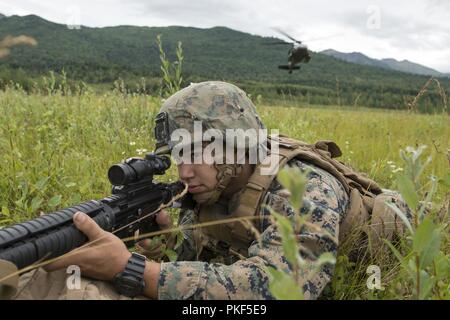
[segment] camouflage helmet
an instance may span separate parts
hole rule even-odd
[[[217,81],[209,81],[193,84],[179,91],[168,98],[163,104],[156,118],[155,135],[157,143],[155,153],[160,154],[170,153],[176,143],[170,139],[172,134],[176,129],[186,129],[192,137],[191,143],[199,139],[203,139],[203,135],[194,135],[194,121],[201,121],[202,131],[210,129],[219,130],[227,140],[226,129],[240,129],[244,130],[253,129],[257,131],[265,128],[257,113],[256,108],[245,92],[233,84]],[[213,204],[219,197],[221,193],[228,185],[231,179],[241,173],[242,164],[214,164],[219,173],[217,177],[218,183],[216,190],[210,194],[205,194],[194,197],[199,203]],[[249,147],[247,140],[245,147]]]

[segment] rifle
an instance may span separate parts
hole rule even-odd
[[[77,211],[81,211],[89,215],[104,230],[115,233],[119,238],[132,237],[138,229],[142,233],[158,230],[154,215],[145,216],[158,209],[162,205],[168,204],[175,196],[180,195],[185,188],[184,184],[180,181],[172,183],[160,183],[153,181],[153,175],[162,175],[170,166],[170,157],[147,153],[144,158],[131,158],[122,163],[111,166],[108,171],[108,177],[113,186],[111,196],[98,200],[92,200],[39,217],[35,219],[13,225],[0,230],[0,259],[12,262],[20,269],[29,266],[38,261],[54,258],[64,254],[82,245],[88,241],[87,237],[74,226],[72,218]],[[129,247],[134,244],[132,240],[124,242]]]

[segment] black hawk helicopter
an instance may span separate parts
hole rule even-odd
[[[269,43],[267,44],[273,45],[284,44],[282,45],[290,44],[291,46],[288,53],[288,65],[279,65],[278,68],[280,69],[287,70],[291,74],[295,70],[301,69],[297,64],[302,63],[306,63],[310,62],[311,56],[307,46],[300,41],[292,37],[283,31],[279,29],[274,29],[283,35],[293,41],[292,43],[282,41],[278,42]]]

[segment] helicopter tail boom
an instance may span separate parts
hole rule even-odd
[[[300,66],[295,66],[283,65],[279,65],[278,68],[284,70],[296,70],[300,69]]]

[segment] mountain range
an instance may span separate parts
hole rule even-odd
[[[361,103],[376,107],[399,107],[405,105],[405,101],[414,97],[429,78],[425,71],[437,76],[436,71],[411,63],[371,59],[359,53],[341,54],[336,51],[312,52],[312,60],[307,64],[301,64],[301,70],[289,74],[284,70],[279,70],[277,65],[286,64],[289,46],[270,46],[266,44],[280,39],[253,35],[223,27],[215,27],[206,29],[178,26],[160,27],[119,26],[95,28],[82,26],[74,29],[62,24],[51,22],[35,15],[20,16],[14,15],[0,18],[0,39],[8,35],[26,35],[34,37],[38,43],[37,47],[17,46],[12,48],[10,56],[0,60],[0,81],[11,79],[18,81],[30,77],[36,79],[52,70],[59,73],[63,68],[71,79],[79,79],[89,83],[111,83],[118,79],[138,79],[142,77],[160,79],[161,74],[159,52],[155,39],[161,33],[164,50],[173,62],[178,41],[182,43],[184,59],[183,64],[183,76],[186,81],[196,81],[208,79],[234,81],[252,93],[267,96],[299,96],[309,103],[332,104],[338,103],[351,104]],[[445,88],[450,86],[450,78],[438,78]],[[438,98],[434,97],[430,103],[435,103]],[[420,73],[411,74],[403,71]]]
[[[371,58],[361,53],[357,52],[345,53],[337,51],[332,49],[328,49],[320,52],[320,53],[342,60],[353,63],[378,67],[392,70],[414,74],[426,75],[438,77],[446,77],[450,76],[450,74],[441,73],[431,68],[406,60],[399,61],[393,58],[377,59]]]

